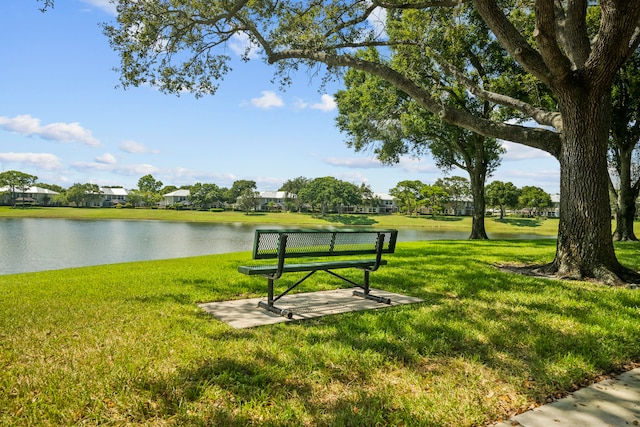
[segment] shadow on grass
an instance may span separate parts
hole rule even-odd
[[[541,227],[541,220],[534,218],[504,218],[502,219],[495,219],[494,221],[504,224],[521,227]]]
[[[541,249],[552,253],[554,242],[530,241],[521,243],[492,241],[473,244],[450,242],[430,243],[428,255],[419,249],[399,249],[387,266],[372,276],[372,286],[423,298],[425,303],[329,316],[323,318],[257,328],[243,333],[208,337],[217,354],[182,369],[150,386],[168,413],[177,413],[184,401],[203,407],[195,419],[182,412],[177,420],[194,425],[209,419],[227,425],[247,425],[259,421],[266,425],[301,425],[303,419],[314,425],[480,425],[535,402],[545,402],[547,397],[565,394],[628,361],[640,357],[637,345],[640,335],[637,313],[640,295],[624,291],[617,292],[581,282],[562,282],[501,273],[482,257],[490,244],[494,257],[516,262],[528,262],[527,249],[535,249],[539,261]],[[477,405],[484,406],[484,419],[466,411]],[[416,259],[424,260],[417,268]]]
[[[425,217],[426,220],[427,219],[434,221],[449,222],[453,222],[462,221],[463,218],[458,216],[448,216],[438,215],[434,216]]]
[[[405,215],[405,218],[419,220],[435,221],[444,222],[455,222],[462,221],[463,217],[458,216],[440,215],[430,216],[432,215],[420,215],[412,216]]]
[[[314,219],[315,218],[327,221],[327,222],[338,223],[345,225],[354,225],[359,226],[372,225],[377,223],[377,221],[371,218],[366,216],[356,215],[338,215],[328,215],[322,216],[318,215],[314,215]]]

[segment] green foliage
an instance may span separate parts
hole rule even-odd
[[[469,180],[463,177],[457,176],[448,177],[440,178],[435,181],[434,185],[439,187],[446,191],[452,201],[461,201],[471,196],[471,190]]]
[[[10,170],[0,173],[0,187],[8,187],[8,192],[10,193],[12,205],[15,205],[15,201],[18,193],[22,193],[34,185],[37,180],[37,176],[32,175],[13,170]]]
[[[237,205],[240,210],[245,211],[247,216],[251,210],[256,210],[258,205],[259,197],[259,192],[255,191],[251,188],[248,187],[244,189],[242,194],[238,197],[237,201]]]
[[[449,193],[440,187],[436,185],[424,185],[420,190],[420,198],[425,207],[430,208],[433,217],[434,216],[442,212],[444,208],[444,205],[450,201]]]
[[[76,206],[77,207],[87,207],[100,200],[102,192],[97,184],[84,183],[84,184],[76,183],[67,190],[65,195],[68,203]]]
[[[506,208],[511,207],[516,207],[518,203],[518,199],[520,195],[520,191],[513,183],[509,182],[505,183],[500,181],[494,181],[486,186],[485,191],[487,202],[490,206],[499,206],[501,214],[500,216],[501,220],[504,216]]]
[[[159,193],[162,187],[163,187],[163,183],[159,180],[155,180],[151,174],[147,174],[139,179],[137,185],[138,183],[138,190],[143,193]]]
[[[231,188],[226,191],[224,195],[225,201],[232,204],[235,203],[240,196],[246,193],[248,194],[246,190],[249,189],[255,191],[257,187],[256,182],[251,180],[238,180],[233,183]]]
[[[530,208],[537,212],[540,208],[551,207],[552,203],[551,196],[542,189],[543,188],[532,186],[525,186],[520,189],[520,194],[518,198],[518,202],[521,207],[525,207]]]
[[[395,198],[400,208],[404,208],[406,213],[410,215],[416,212],[418,206],[417,203],[421,196],[420,190],[424,185],[420,180],[404,180],[400,182],[393,188],[389,190],[389,194]]]
[[[49,189],[58,193],[63,193],[66,191],[62,186],[54,184],[40,183],[39,182],[35,184],[35,185],[41,188]]]
[[[309,183],[309,179],[301,176],[296,178],[287,180],[279,189],[278,191],[282,191],[286,192],[287,196],[285,202],[287,205],[289,210],[297,210],[299,213],[302,209],[303,203],[302,199],[298,196],[304,187]],[[295,195],[297,197],[288,197],[291,195]]]
[[[195,183],[190,189],[190,194],[188,197],[189,202],[196,208],[205,209],[209,209],[214,203],[221,202],[223,198],[222,190],[215,184],[209,184]]]
[[[359,189],[356,185],[330,177],[322,177],[311,180],[300,192],[299,197],[303,203],[309,204],[315,208],[319,208],[323,216],[330,210],[337,210],[340,214],[340,209],[344,206],[351,206],[359,204],[362,200]]]

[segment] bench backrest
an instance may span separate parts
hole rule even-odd
[[[285,258],[306,257],[316,257],[348,255],[378,254],[378,241],[383,242],[380,253],[394,253],[398,230],[368,229],[364,230],[344,229],[327,230],[323,229],[271,229],[269,230],[256,230],[255,235],[253,253],[253,259],[261,259],[278,258],[280,254],[280,249],[282,242],[286,242],[283,255]]]

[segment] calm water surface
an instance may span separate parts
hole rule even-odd
[[[0,220],[0,275],[7,274],[136,261],[174,258],[244,251],[251,251],[255,228],[279,228],[271,225],[221,224],[168,222],[160,221],[91,220],[9,218]],[[468,239],[469,232],[428,231],[422,230],[400,229],[398,241],[438,240],[445,239]],[[535,239],[541,236],[527,234],[502,236],[494,234],[489,237],[497,239],[506,238]]]

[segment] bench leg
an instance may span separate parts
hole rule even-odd
[[[274,313],[281,316],[286,317],[290,320],[293,316],[293,313],[288,310],[282,309],[280,309],[272,305],[268,305],[268,304],[261,301],[259,303],[258,301],[258,306],[266,310]]]
[[[281,316],[291,319],[294,314],[288,310],[280,309],[274,306],[274,281],[272,278],[268,278],[268,299],[266,305],[263,301],[258,302],[258,306]]]
[[[369,281],[369,271],[364,269],[364,278],[363,291],[359,291],[355,290],[353,291],[353,295],[372,300],[380,303],[391,304],[390,298],[382,297],[370,294]]]

